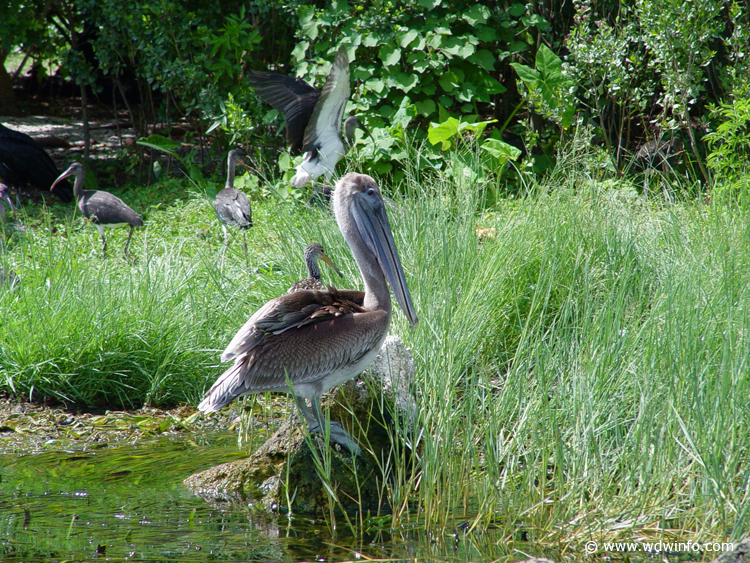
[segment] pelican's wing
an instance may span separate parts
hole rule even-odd
[[[361,302],[357,296],[362,292],[344,291],[346,297],[332,287],[327,291],[301,291],[289,294],[273,299],[256,311],[237,333],[221,356],[223,362],[229,361],[249,352],[270,336],[284,333],[293,329],[300,329],[306,326],[362,311]],[[346,299],[350,296],[356,300]]]
[[[301,79],[290,76],[268,72],[251,70],[248,74],[248,83],[262,99],[285,116],[287,132],[287,141],[290,146],[293,155],[300,154],[303,142],[304,134],[320,96],[320,92],[315,88]]]
[[[323,137],[329,135],[341,135],[343,113],[350,94],[350,80],[349,61],[346,49],[342,46],[334,60],[331,70],[323,87],[318,101],[305,131],[303,152],[312,152],[321,146]]]

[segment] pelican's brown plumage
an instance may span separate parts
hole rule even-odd
[[[305,248],[304,256],[308,274],[306,279],[295,282],[288,291],[288,293],[304,290],[325,290],[326,286],[323,284],[320,270],[318,266],[318,260],[322,260],[327,264],[341,277],[341,273],[326,253],[321,243],[313,242]]]
[[[338,225],[351,250],[363,278],[365,292],[331,289],[325,291],[305,290],[287,294],[269,301],[254,314],[237,333],[221,356],[222,361],[234,360],[234,364],[219,377],[198,407],[203,412],[216,411],[241,395],[267,391],[291,392],[311,431],[325,431],[325,420],[319,403],[322,393],[354,377],[366,368],[376,356],[387,334],[392,314],[389,283],[412,328],[418,322],[378,186],[370,176],[350,172],[337,183],[333,198],[334,211]],[[338,423],[330,423],[330,438],[354,453],[359,453],[359,447]],[[312,411],[306,406],[305,398],[310,400]]]

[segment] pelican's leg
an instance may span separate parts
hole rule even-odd
[[[134,226],[131,225],[129,235],[125,246],[124,253],[126,257],[128,256],[128,252],[129,246],[134,229]]]
[[[329,425],[329,434],[331,441],[340,444],[344,449],[357,456],[361,456],[361,450],[356,442],[343,428],[339,422],[331,421]],[[308,411],[306,406],[303,413],[308,423],[308,432],[325,432],[326,419],[322,412],[319,395],[315,395],[311,399],[312,412]],[[299,398],[298,405],[300,400],[304,404],[304,398]]]

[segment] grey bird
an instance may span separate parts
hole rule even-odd
[[[339,276],[343,277],[343,275],[328,256],[320,243],[315,242],[310,244],[305,248],[304,255],[305,262],[308,274],[307,278],[296,282],[291,286],[287,293],[291,293],[303,290],[325,290],[326,286],[323,284],[320,270],[318,266],[318,261],[322,260],[332,268]]]
[[[299,78],[264,71],[249,71],[248,82],[261,98],[284,115],[286,119],[287,139],[292,156],[304,153],[304,158],[291,182],[292,186],[300,188],[322,175],[329,181],[337,164],[347,152],[347,144],[353,143],[355,129],[360,128],[367,133],[359,118],[353,116],[346,119],[344,124],[345,142],[341,135],[343,114],[350,95],[350,80],[349,61],[346,49],[343,45],[339,50],[322,90],[318,90]]]
[[[246,262],[249,263],[246,236],[246,230],[253,226],[251,205],[246,195],[233,187],[234,183],[236,163],[243,153],[238,149],[234,149],[229,152],[227,160],[227,177],[225,188],[218,192],[214,201],[214,208],[218,218],[222,224],[225,242],[224,253],[228,246],[228,239],[227,226],[236,227],[242,230]],[[224,256],[222,252],[220,267],[223,263]]]
[[[216,411],[242,395],[267,391],[284,392],[292,392],[299,410],[306,420],[310,432],[326,432],[326,421],[319,400],[323,393],[361,373],[375,358],[388,332],[392,314],[392,305],[388,285],[392,289],[398,304],[413,328],[418,321],[387,217],[384,201],[376,182],[368,175],[349,173],[337,182],[333,198],[334,213],[339,227],[352,252],[364,282],[365,292],[350,290],[302,290],[272,299],[252,315],[231,341],[220,358],[225,362],[234,360],[234,364],[219,377],[198,407],[203,413]],[[331,439],[357,456],[361,450],[353,438],[335,421],[328,426]],[[310,399],[311,409],[307,407],[305,399]]]
[[[127,255],[134,228],[142,226],[143,222],[139,215],[116,196],[107,192],[96,190],[84,190],[85,168],[81,163],[74,163],[56,179],[50,189],[53,190],[64,178],[75,176],[73,191],[77,203],[77,207],[84,216],[97,226],[103,245],[103,254],[106,259],[107,244],[104,234],[105,228],[109,228],[130,225],[130,232],[124,250],[125,255]]]

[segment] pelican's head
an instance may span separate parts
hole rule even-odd
[[[413,327],[418,323],[418,318],[410,295],[385,209],[385,202],[374,179],[366,174],[348,173],[337,182],[333,198],[334,211],[339,227],[357,259],[361,270],[365,266],[376,263],[390,285],[400,307]],[[358,258],[355,247],[368,255]],[[368,264],[359,263],[360,260],[366,260]]]

